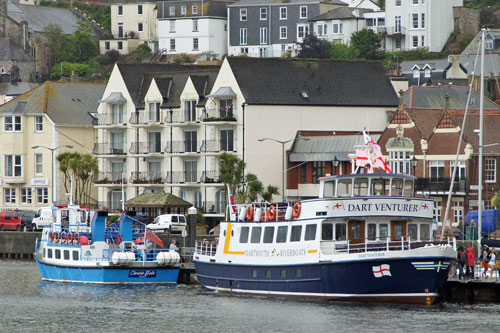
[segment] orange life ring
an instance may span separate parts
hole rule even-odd
[[[60,237],[60,241],[61,243],[65,241],[66,239],[66,232],[61,232]]]
[[[49,235],[49,240],[52,241],[53,241],[54,237],[54,233],[52,232],[50,232]]]
[[[292,215],[294,219],[298,218],[300,216],[301,210],[301,204],[300,202],[296,202],[293,207],[293,213]]]
[[[72,243],[73,239],[74,235],[73,237],[73,232],[69,232],[71,233],[68,233],[67,238],[68,243]]]
[[[254,209],[252,205],[250,205],[247,209],[246,215],[247,221],[253,221],[254,215]]]
[[[274,205],[271,205],[267,213],[267,220],[272,221],[274,221],[276,218],[276,209]]]
[[[59,233],[58,232],[54,232],[54,241],[57,243],[59,239]]]
[[[75,238],[76,244],[79,244],[81,240],[81,236],[79,232],[76,234],[75,233]]]

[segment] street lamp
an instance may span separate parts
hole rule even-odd
[[[332,166],[335,168],[332,170],[332,174],[335,175],[337,174],[337,168],[340,162],[337,158],[335,154],[333,161],[332,159]]]
[[[413,157],[410,161],[411,165],[413,169],[413,175],[416,176],[415,171],[418,161],[414,155]]]
[[[268,140],[276,142],[280,144],[281,144],[282,148],[282,195],[282,201],[285,202],[285,178],[286,174],[285,163],[285,152],[284,145],[288,143],[294,140],[295,139],[291,139],[283,141],[271,138],[261,138],[257,140],[261,142]],[[306,141],[310,140],[308,139],[310,138],[298,137],[305,141]]]
[[[46,146],[40,145],[36,145],[31,147],[33,149],[43,148],[47,149],[51,151],[52,165],[52,202],[55,202],[56,197],[57,199],[56,193],[55,178],[56,180],[55,170],[54,163],[55,165],[54,155],[54,151],[58,150],[60,148],[64,147],[69,148],[73,148],[73,146],[72,145],[68,145],[60,146],[52,148]]]

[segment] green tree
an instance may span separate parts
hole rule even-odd
[[[269,202],[273,201],[272,200],[273,195],[276,195],[280,193],[278,187],[273,185],[268,185],[264,191],[261,194],[263,201]]]
[[[172,59],[173,63],[180,64],[190,63],[194,63],[195,61],[195,59],[191,56],[185,53],[182,53],[177,55]]]
[[[57,156],[64,179],[63,182],[66,192],[69,193],[71,180],[73,178],[73,199],[80,203],[87,203],[91,197],[90,195],[95,174],[97,173],[98,169],[97,158],[89,154],[85,153],[85,154],[65,152]]]
[[[219,170],[221,178],[225,185],[228,185],[233,193],[234,194],[241,192],[241,188],[243,183],[244,177],[245,162],[240,159],[236,156],[226,152],[222,152],[220,156]]]
[[[498,210],[500,210],[500,190],[492,197],[491,202],[492,206],[493,206]]]
[[[315,58],[326,59],[330,58],[330,42],[320,39],[314,34],[310,34],[305,37],[301,43],[297,43],[299,51],[297,55],[298,58]]]
[[[340,43],[335,43],[331,45],[331,59],[336,60],[350,60],[359,59],[359,53],[358,49],[354,48],[352,45],[350,46]]]
[[[50,51],[51,63],[54,64],[67,60],[72,52],[71,48],[71,44],[68,36],[64,35],[60,26],[52,24],[48,24],[44,30],[48,40],[47,45]]]
[[[92,57],[98,55],[98,48],[91,36],[92,34],[92,28],[90,24],[82,21],[78,21],[78,26],[77,28],[70,37],[70,40],[73,46],[73,50],[72,55],[73,60],[77,62],[84,62],[88,60]]]
[[[365,28],[351,35],[351,42],[352,46],[358,50],[361,58],[369,60],[379,59],[380,56],[378,50],[381,46],[381,37],[376,34],[373,30]]]

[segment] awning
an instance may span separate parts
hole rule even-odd
[[[216,92],[207,96],[209,98],[213,98],[236,97],[236,93],[230,88],[232,87],[220,87]]]
[[[101,103],[105,103],[122,104],[126,103],[127,100],[125,98],[120,92],[112,92],[109,96],[99,101]]]

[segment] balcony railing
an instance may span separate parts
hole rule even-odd
[[[433,193],[441,193],[448,192],[450,187],[451,179],[449,178],[439,178],[435,179],[431,178],[418,178],[415,184],[416,191],[428,192]],[[466,192],[466,180],[455,180],[453,187],[453,192]]]
[[[135,184],[163,184],[164,182],[164,173],[160,171],[144,171],[140,172],[132,172],[132,174],[130,178],[130,183]]]
[[[147,125],[160,124],[162,123],[164,118],[162,115],[164,115],[166,111],[162,111],[158,114],[149,114],[151,113],[144,111],[136,113],[132,113],[129,121],[131,124],[140,125]]]
[[[122,155],[126,154],[125,143],[118,143],[120,144],[114,143],[115,144],[109,143],[96,143],[93,150],[93,154],[98,155]]]
[[[203,140],[201,144],[200,151],[203,152],[212,152],[231,151],[236,151],[236,144],[235,140],[231,141],[215,140]]]
[[[124,184],[127,184],[127,180],[124,175],[122,179],[122,172],[98,172],[94,183],[97,184],[122,184],[122,180]]]
[[[170,142],[167,142],[165,149],[164,148],[165,153],[196,153],[200,152],[199,146],[200,148],[201,143],[198,141],[194,142],[192,141],[174,141]]]
[[[132,154],[158,154],[162,153],[161,146],[162,148],[162,144],[158,142],[159,143],[149,142],[132,142],[129,151]]]
[[[217,171],[175,171],[171,172],[167,172],[164,179],[165,183],[170,184],[175,184],[198,183],[204,183],[211,184],[222,183],[219,172]]]
[[[235,116],[235,108],[231,107],[221,107],[217,108],[207,108],[200,118],[203,122],[224,121],[234,122],[237,121],[237,120]]]
[[[126,121],[125,114],[123,113],[100,113],[97,115],[98,121],[98,125],[126,125]]]
[[[198,117],[193,118],[187,115],[189,114],[184,110],[179,110],[177,111],[165,111],[164,114],[164,122],[168,124],[183,123],[195,123],[200,121]],[[198,112],[195,113],[198,114]]]
[[[390,27],[386,27],[387,33],[389,35],[406,35],[406,27],[402,26],[392,26]]]
[[[214,170],[215,171],[203,171],[202,173],[201,182],[204,183],[222,183],[222,180],[219,172]]]

